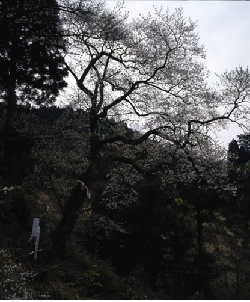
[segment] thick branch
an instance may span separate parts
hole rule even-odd
[[[129,145],[138,145],[145,141],[152,135],[162,136],[162,133],[159,131],[162,129],[171,129],[172,132],[174,130],[169,126],[162,126],[148,131],[138,138],[136,139],[131,139],[121,135],[119,135],[102,140],[99,142],[100,146],[104,146],[102,145],[118,142],[122,142]],[[177,144],[177,141],[176,142]]]
[[[102,77],[102,79],[100,79],[100,100],[98,105],[97,106],[97,111],[98,113],[100,109],[103,104],[104,100],[104,80],[105,80],[108,68],[110,57],[108,57],[106,62],[105,65]]]
[[[95,57],[90,60],[90,62],[82,74],[81,78],[78,81],[78,82],[83,83],[87,75],[91,69],[92,68],[93,68],[98,60],[103,56],[107,54],[108,53],[106,53],[102,51],[103,52],[101,52]]]
[[[96,63],[101,57],[106,56],[110,58],[115,61],[120,62],[118,63],[123,63],[123,60],[116,57],[111,54],[113,53],[109,53],[105,51],[101,51],[96,57],[92,58],[90,62],[82,74],[81,78],[78,80],[81,82],[83,82],[85,79],[90,70],[94,67]]]
[[[91,98],[93,98],[94,94],[85,86],[81,80],[79,80],[76,74],[70,67],[66,62],[64,59],[64,63],[69,72],[72,74],[75,79],[78,86],[81,90]]]

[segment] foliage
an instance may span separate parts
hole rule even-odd
[[[40,1],[38,4],[28,0],[24,1],[5,1],[1,0],[0,4],[1,10],[1,46],[0,50],[1,70],[0,81],[1,99],[8,103],[23,102],[30,101],[37,104],[53,102],[60,89],[66,86],[66,82],[62,78],[68,74],[62,64],[62,58],[60,54],[60,49],[64,49],[64,43],[60,35],[61,30],[58,15],[58,10],[56,1],[51,1],[49,7],[45,1]],[[10,90],[14,88],[18,90],[15,96],[10,94]]]
[[[30,282],[34,276],[34,272],[26,269],[21,263],[17,263],[13,258],[13,254],[7,249],[2,248],[0,251],[0,283],[1,289],[0,294],[1,299],[6,300],[28,300],[32,299],[34,294],[33,290],[30,286]]]
[[[75,183],[78,177],[87,166],[89,159],[89,147],[87,143],[88,134],[88,130],[86,126],[86,116],[81,112],[74,112],[70,109],[61,110],[61,116],[54,119],[49,123],[41,119],[41,127],[43,127],[43,135],[39,141],[38,139],[32,150],[33,159],[36,163],[34,174],[34,178],[37,185],[47,189],[53,193],[55,201],[62,211],[66,202],[69,197],[72,184]],[[53,108],[47,110],[47,114],[54,109]]]
[[[244,245],[249,231],[242,219],[243,211],[237,209],[238,218],[230,212],[234,196],[223,193],[227,185],[221,181],[220,186],[216,186],[216,175],[223,175],[217,171],[227,166],[225,163],[216,160],[213,164],[212,157],[207,156],[207,164],[214,169],[212,179],[205,164],[198,166],[200,173],[195,170],[187,180],[185,175],[189,175],[191,166],[184,159],[177,164],[161,170],[143,175],[124,163],[114,165],[108,161],[109,172],[99,185],[102,189],[102,196],[99,202],[100,206],[97,215],[90,212],[83,212],[75,230],[68,256],[64,262],[58,262],[54,256],[50,259],[46,255],[49,251],[50,242],[49,235],[49,228],[43,228],[43,236],[41,243],[45,248],[37,257],[41,261],[38,268],[32,274],[33,278],[40,275],[41,271],[46,270],[48,275],[45,281],[39,284],[38,294],[46,298],[84,299],[88,298],[109,299],[156,299],[188,299],[208,297],[223,298],[248,297],[247,271],[243,269],[248,265]],[[70,166],[80,158],[69,156],[65,163],[72,158],[71,164],[61,168],[68,149],[72,156],[78,152],[78,145],[74,143],[80,137],[79,141],[84,142],[84,138],[89,134],[85,130],[85,114],[69,109],[61,110],[56,119],[48,115],[56,108],[44,109],[40,112],[36,110],[29,114],[31,126],[36,120],[36,127],[30,127],[37,138],[43,130],[43,140],[39,139],[32,147],[47,155],[40,162],[38,157],[33,158],[37,170],[31,176],[34,182],[13,191],[13,207],[20,207],[32,199],[28,195],[34,192],[34,187],[41,197],[30,204],[31,215],[43,216],[49,221],[53,221],[60,211],[55,202],[46,204],[51,207],[46,209],[44,197],[49,192],[42,181],[46,175],[44,160],[50,160],[52,169],[51,175],[55,178],[59,170],[61,179],[69,179],[65,186],[69,191],[71,186],[70,175],[75,182],[75,176]],[[154,157],[156,162],[163,155],[170,160],[176,156],[176,149],[172,147],[167,152],[158,140],[144,141],[143,148],[123,149],[124,154],[136,156],[140,165],[149,165]],[[202,259],[197,252],[197,209],[201,209],[205,253]],[[231,233],[244,241],[234,251],[230,244],[232,238],[227,239]],[[23,258],[18,261],[22,264],[12,271],[25,272],[24,266],[31,263]],[[47,145],[45,137],[58,132],[59,128],[64,135],[54,139],[54,145],[49,137]],[[117,144],[114,148],[108,148],[109,155],[121,151],[121,145]],[[16,216],[16,223],[25,231],[26,225]],[[29,288],[26,282],[22,287],[34,294],[33,285]],[[237,266],[240,275],[238,286],[233,285],[237,277]],[[11,283],[6,284],[10,295],[14,298],[11,292]],[[218,203],[217,196],[228,198]],[[23,241],[19,241],[18,249],[23,247]],[[201,259],[206,263],[202,271]],[[57,183],[56,189],[60,192],[60,187]],[[67,128],[63,127],[67,119]],[[12,242],[13,234],[8,243]],[[248,171],[247,164],[244,171]],[[22,298],[22,293],[17,297]],[[63,148],[58,150],[59,145]]]

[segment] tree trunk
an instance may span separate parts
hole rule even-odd
[[[70,243],[70,237],[73,231],[78,218],[87,193],[87,191],[84,187],[84,190],[79,182],[74,188],[72,192],[71,196],[64,210],[63,216],[60,222],[54,231],[51,236],[53,243],[54,250],[57,255],[61,260],[65,259],[68,247]]]
[[[58,257],[62,260],[66,257],[67,249],[69,245],[70,241],[70,237],[73,231],[80,214],[85,199],[87,194],[87,189],[79,182],[74,188],[66,206],[64,210],[63,216],[56,229],[52,232],[51,237],[53,241],[52,245]],[[93,189],[93,185],[97,182],[100,177],[100,169],[98,164],[97,157],[92,154],[92,161],[84,174],[79,178],[89,189]],[[95,149],[95,154],[97,154],[98,148]]]
[[[64,210],[63,216],[60,222],[56,228],[51,235],[53,242],[52,244],[56,253],[58,257],[62,260],[66,257],[67,249],[69,245],[70,241],[70,237],[74,229],[76,223],[79,217],[85,199],[87,194],[87,189],[80,184],[82,183],[78,183],[74,188],[72,192],[71,196]],[[90,139],[90,163],[85,173],[79,178],[89,189],[93,189],[94,184],[97,183],[101,176],[101,162],[99,138],[97,134],[97,124],[96,111],[92,110],[90,114],[90,130],[91,134]],[[93,201],[92,204],[93,207]]]

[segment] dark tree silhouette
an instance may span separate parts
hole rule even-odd
[[[59,20],[57,1],[38,1],[24,0],[20,1],[8,0],[9,1],[0,0],[0,22],[1,26],[0,37],[0,101],[6,105],[4,124],[4,166],[6,184],[11,185],[15,180],[12,172],[13,166],[13,160],[15,156],[15,151],[13,147],[13,143],[18,137],[16,129],[17,127],[13,125],[13,119],[18,103],[26,104],[30,103],[39,105],[45,103],[52,103],[55,99],[61,89],[66,86],[64,78],[67,74],[60,51],[65,48],[61,33],[61,26]]]

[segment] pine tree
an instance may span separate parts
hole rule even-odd
[[[64,41],[62,37],[62,28],[59,21],[59,8],[56,0],[49,1],[45,0],[34,1],[32,0],[0,0],[0,67],[0,102],[4,103],[5,107],[5,113],[3,127],[4,136],[2,146],[4,146],[4,168],[4,185],[9,186],[16,182],[13,172],[13,167],[18,146],[13,147],[13,143],[19,141],[20,145],[24,143],[20,139],[17,129],[18,125],[14,125],[14,119],[17,108],[17,104],[34,104],[39,105],[44,104],[53,103],[60,90],[67,86],[64,77],[68,74],[63,64],[63,58],[60,53],[65,49]]]
[[[35,2],[30,0],[17,1],[13,0],[7,1],[1,0],[0,5],[1,15],[0,20],[1,24],[0,41],[0,62],[1,66],[0,79],[0,96],[8,105],[9,110],[14,110],[18,101],[25,102],[30,101],[37,104],[46,103],[52,103],[58,94],[60,89],[67,85],[63,78],[68,74],[63,64],[63,59],[59,52],[64,49],[64,45],[61,34],[61,29],[59,21],[58,8],[57,4],[55,0],[49,2],[45,0]]]
[[[242,164],[248,162],[250,159],[250,135],[248,134],[242,134],[237,136],[238,137],[239,153],[239,164]]]

